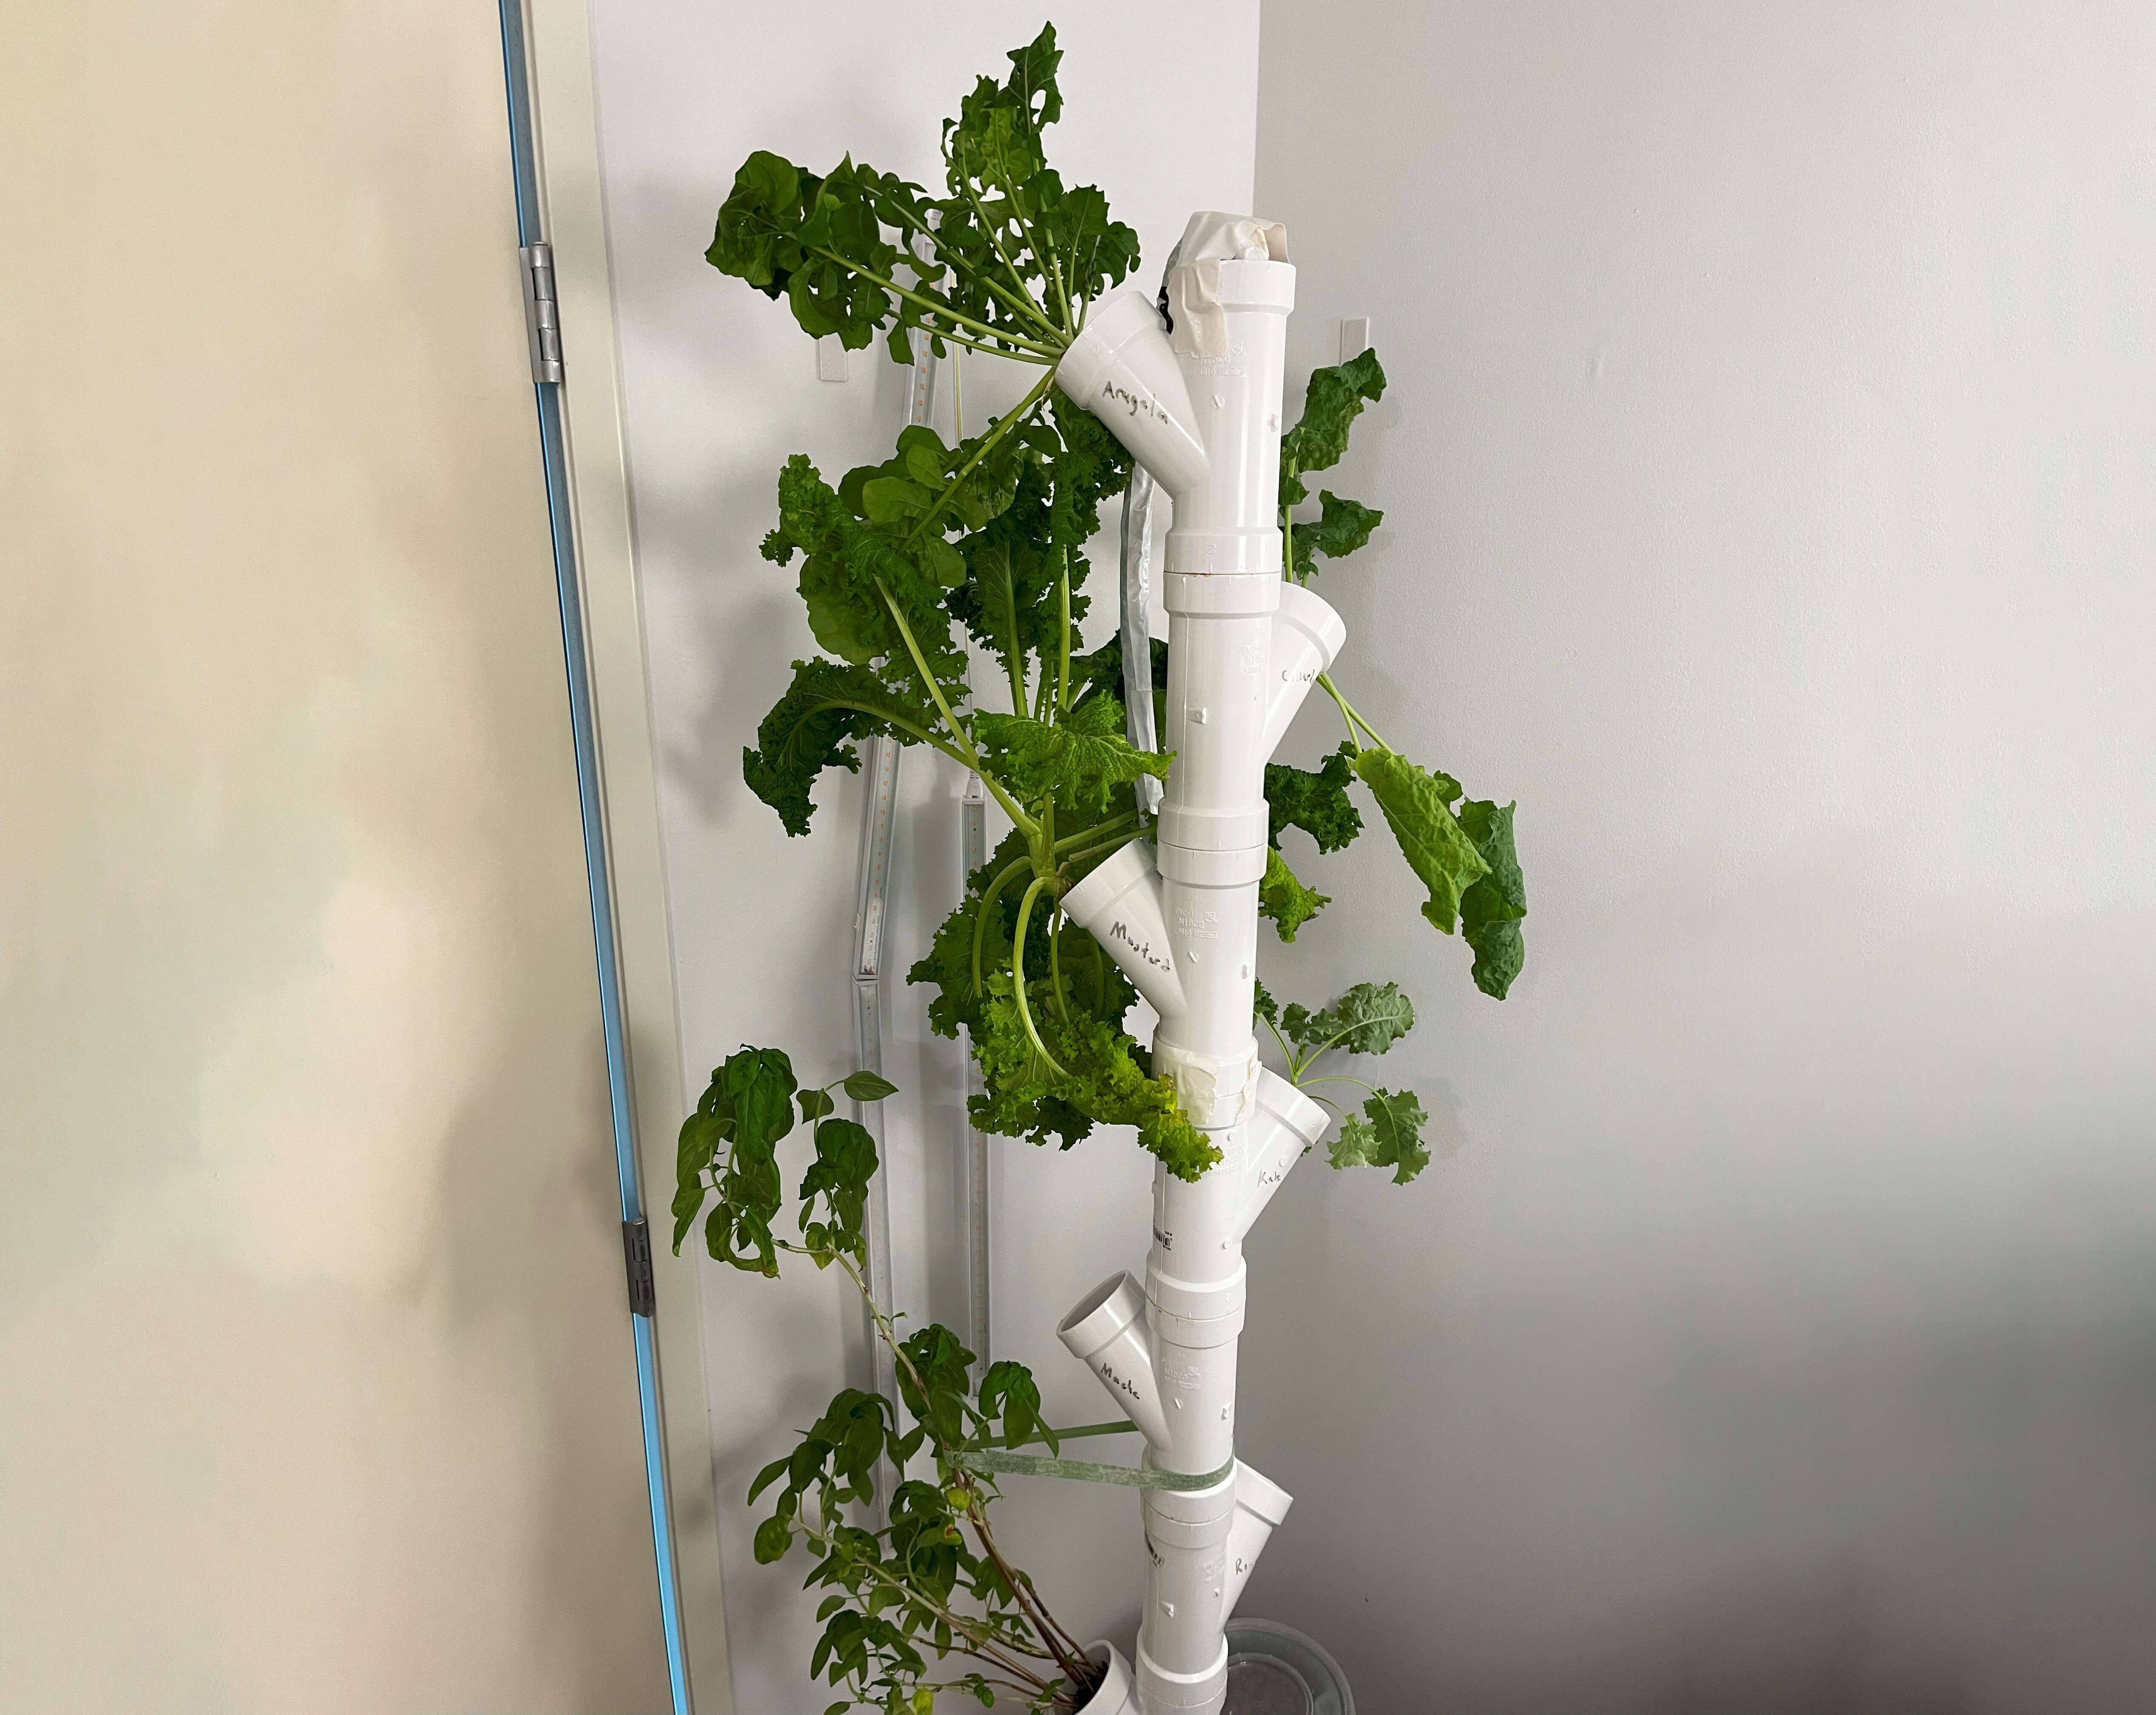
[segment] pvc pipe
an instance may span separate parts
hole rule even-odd
[[[1323,599],[1300,585],[1283,582],[1271,633],[1271,650],[1268,672],[1268,700],[1260,748],[1269,760],[1319,674],[1327,671],[1345,640],[1345,625],[1335,611]]]
[[[1226,1543],[1226,1586],[1224,1599],[1223,1622],[1232,1616],[1252,1569],[1274,1529],[1283,1522],[1292,1503],[1292,1497],[1248,1465],[1239,1463],[1234,1478],[1235,1507]]]
[[[1250,1128],[1235,1237],[1240,1243],[1291,1170],[1322,1137],[1332,1118],[1325,1108],[1269,1069],[1260,1069],[1257,1082],[1257,1117]]]
[[[1236,1476],[1232,1472],[1209,1489],[1190,1492],[1144,1490],[1141,1497],[1151,1576],[1137,1642],[1137,1671],[1141,1702],[1150,1715],[1160,1711],[1207,1708],[1224,1690],[1228,1542],[1236,1508]]]
[[[1132,1671],[1129,1663],[1116,1647],[1106,1640],[1097,1640],[1086,1647],[1086,1656],[1096,1665],[1105,1667],[1103,1679],[1083,1707],[1084,1715],[1141,1715]]]
[[[1127,290],[1111,295],[1097,304],[1058,365],[1057,383],[1070,398],[1093,409],[1166,490],[1177,497],[1196,490],[1206,479],[1210,465],[1183,373],[1162,331],[1156,305],[1140,291]]]
[[[1163,1017],[1182,1013],[1184,1007],[1183,988],[1172,944],[1152,843],[1132,840],[1106,859],[1064,896],[1061,907],[1069,917],[1095,937],[1146,999]]]
[[[1067,1348],[1089,1367],[1150,1443],[1165,1445],[1169,1438],[1145,1323],[1147,1300],[1136,1281],[1126,1271],[1106,1279],[1086,1296],[1058,1327],[1058,1335]]]
[[[1127,1274],[1096,1288],[1058,1331],[1145,1432],[1157,1466],[1193,1475],[1232,1466],[1236,1353],[1244,1317],[1243,1235],[1289,1164],[1285,1138],[1311,1128],[1306,1099],[1273,1090],[1260,1075],[1251,1029],[1259,884],[1267,857],[1263,766],[1309,685],[1337,651],[1344,630],[1322,600],[1282,588],[1278,471],[1286,321],[1296,286],[1281,230],[1224,214],[1194,214],[1164,287],[1177,318],[1172,334],[1151,302],[1127,291],[1102,301],[1061,361],[1058,378],[1068,395],[1091,408],[1173,500],[1163,584],[1170,622],[1167,742],[1175,752],[1152,848],[1127,847],[1070,892],[1064,909],[1098,938],[1159,1013],[1152,1062],[1222,1159],[1193,1184],[1156,1170],[1153,1241],[1142,1296]],[[1150,1562],[1135,1670],[1139,1702],[1147,1714],[1219,1710],[1225,1692],[1228,1537],[1238,1512],[1233,1471],[1204,1492],[1147,1491],[1143,1500]],[[1254,1486],[1254,1515],[1267,1531],[1286,1508]]]

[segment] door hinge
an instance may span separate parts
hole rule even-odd
[[[645,1219],[623,1223],[623,1233],[631,1313],[649,1317],[655,1312],[655,1281],[649,1225]]]
[[[553,263],[550,245],[542,241],[521,249],[521,269],[532,376],[536,383],[559,383],[563,377]]]

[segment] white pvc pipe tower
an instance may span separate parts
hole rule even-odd
[[[1127,845],[1070,891],[1064,909],[1099,939],[1159,1014],[1153,1068],[1173,1076],[1184,1112],[1222,1157],[1194,1184],[1157,1168],[1152,1241],[1142,1287],[1126,1273],[1090,1292],[1058,1331],[1142,1430],[1154,1469],[1219,1479],[1202,1489],[1142,1491],[1149,1562],[1133,1688],[1143,1715],[1219,1711],[1226,1688],[1225,1623],[1260,1549],[1291,1503],[1286,1493],[1233,1458],[1236,1356],[1245,1303],[1241,1240],[1289,1168],[1324,1131],[1326,1112],[1259,1065],[1251,1024],[1259,886],[1267,860],[1263,767],[1315,677],[1332,663],[1345,632],[1321,599],[1284,579],[1277,506],[1285,335],[1296,282],[1281,227],[1206,212],[1193,217],[1168,275],[1170,332],[1152,301],[1132,290],[1102,300],[1057,372],[1065,393],[1096,412],[1174,502],[1163,582],[1170,623],[1166,745],[1176,752],[1152,844]]]

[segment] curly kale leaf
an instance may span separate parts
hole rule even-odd
[[[1374,794],[1405,860],[1430,895],[1421,910],[1425,918],[1445,934],[1454,933],[1461,895],[1491,869],[1449,807],[1460,794],[1460,783],[1447,774],[1429,773],[1395,752],[1375,748],[1362,752],[1354,760],[1355,772]]]
[[[1308,496],[1300,475],[1333,466],[1345,453],[1352,425],[1365,403],[1381,398],[1387,382],[1374,350],[1368,350],[1345,363],[1314,371],[1310,376],[1301,419],[1282,437],[1281,449],[1281,503],[1285,508],[1298,504]]]
[[[1306,886],[1295,875],[1276,847],[1267,848],[1265,872],[1259,885],[1259,915],[1273,922],[1281,941],[1292,943],[1300,927],[1330,901],[1330,897]]]
[[[1364,1101],[1363,1115],[1347,1117],[1328,1153],[1333,1167],[1365,1166],[1394,1167],[1395,1184],[1411,1183],[1430,1163],[1430,1151],[1420,1139],[1420,1130],[1429,1119],[1414,1091],[1393,1092],[1380,1088]]]
[[[798,552],[806,555],[798,587],[819,644],[855,665],[885,661],[888,674],[909,677],[916,671],[891,609],[902,615],[929,667],[947,682],[963,682],[965,657],[953,640],[945,595],[965,575],[963,558],[941,530],[998,505],[1002,460],[993,454],[942,501],[934,501],[973,443],[947,450],[932,429],[913,425],[901,433],[898,453],[883,465],[857,468],[833,490],[804,454],[789,458],[778,480],[779,522],[761,544],[763,557],[783,566]],[[943,506],[933,528],[924,527],[930,506]]]
[[[859,766],[854,740],[880,734],[911,743],[933,731],[938,716],[925,702],[894,689],[869,670],[818,659],[794,663],[795,676],[788,691],[759,724],[757,746],[743,749],[743,778],[753,793],[776,811],[789,835],[806,834],[814,809],[808,790],[824,769],[837,765],[854,772]]]
[[[1194,1181],[1221,1155],[1183,1116],[1171,1079],[1151,1075],[1134,1040],[1116,1025],[1076,1005],[1059,1009],[1053,983],[1045,978],[1027,983],[1027,1004],[1045,1046],[1067,1076],[1045,1063],[1024,1032],[1011,974],[1005,970],[991,978],[975,1050],[984,1075],[984,1094],[973,1097],[972,1112],[981,1129],[1045,1143],[1052,1137],[1067,1148],[1096,1123],[1135,1126],[1142,1144],[1179,1177]]]
[[[1297,826],[1311,835],[1322,854],[1344,849],[1363,830],[1361,813],[1348,796],[1348,787],[1354,777],[1355,746],[1345,741],[1315,772],[1271,763],[1265,768],[1265,791],[1269,811],[1269,842],[1277,849],[1283,829]]]
[[[1492,801],[1472,800],[1461,804],[1458,819],[1490,870],[1460,896],[1460,917],[1464,937],[1476,954],[1472,973],[1476,986],[1484,993],[1502,1000],[1525,962],[1521,922],[1527,912],[1525,886],[1514,843],[1514,804],[1497,805]]]
[[[985,762],[1004,785],[1024,803],[1040,803],[1052,798],[1060,808],[1097,813],[1106,810],[1118,788],[1127,788],[1140,777],[1167,778],[1173,753],[1137,751],[1123,735],[1124,712],[1119,700],[1099,692],[1075,707],[1062,725],[1054,725],[1023,716],[982,713],[973,718],[972,736]]]
[[[1411,1003],[1394,982],[1378,984],[1364,982],[1355,984],[1337,999],[1330,1008],[1313,1013],[1298,1004],[1291,1004],[1276,1019],[1279,1028],[1311,1057],[1335,1046],[1358,1054],[1383,1054],[1414,1028],[1414,1016]]]

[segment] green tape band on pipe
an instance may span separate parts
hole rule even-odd
[[[1224,1465],[1210,1473],[1191,1475],[1144,1468],[1101,1464],[993,1450],[958,1451],[951,1456],[953,1463],[978,1472],[1049,1476],[1137,1488],[1189,1492],[1212,1487],[1230,1476],[1237,1462],[1232,1455]]]

